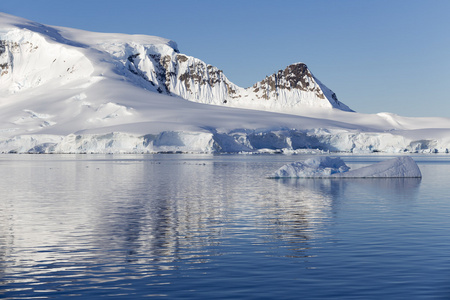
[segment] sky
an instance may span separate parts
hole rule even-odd
[[[335,92],[340,100],[356,111],[364,113],[389,112],[404,116],[424,117],[433,116],[450,117],[450,1],[444,0],[307,0],[269,0],[246,1],[240,0],[217,1],[213,0],[159,0],[108,1],[98,0],[15,0],[0,2],[0,11],[45,24],[76,28],[91,31],[154,35],[174,40],[178,45],[180,52],[200,59],[223,70],[226,76],[238,86],[248,87],[292,63],[304,62],[318,79]]]

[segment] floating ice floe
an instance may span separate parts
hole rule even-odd
[[[339,173],[347,172],[350,168],[344,163],[344,161],[337,157],[334,158],[326,156],[317,157],[305,160],[306,161],[300,162],[300,161],[285,165],[272,175],[271,178],[294,177],[328,177],[334,174]]]
[[[399,157],[387,160],[364,167],[358,169],[352,170],[345,164],[343,160],[338,157],[316,157],[300,162],[296,162],[285,165],[270,176],[270,178],[418,178],[422,177],[419,167],[411,157]]]

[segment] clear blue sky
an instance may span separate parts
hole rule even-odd
[[[26,18],[42,23],[102,32],[115,32],[161,36],[176,41],[181,52],[198,58],[223,70],[229,79],[240,86],[247,87],[291,63],[305,62],[311,70],[323,83],[336,92],[339,99],[357,111],[366,113],[391,112],[406,116],[450,116],[450,0],[366,0],[267,1],[263,0],[253,1],[235,0],[221,1],[209,0],[160,1],[142,0],[123,1],[81,0],[72,1],[52,0],[15,0],[0,2],[0,11]]]

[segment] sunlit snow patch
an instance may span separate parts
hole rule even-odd
[[[48,119],[55,117],[52,115],[42,113],[38,113],[31,110],[25,109],[26,110],[22,110],[26,113],[25,115],[21,115],[18,119],[12,122],[12,123],[18,125],[23,124],[27,124],[31,127],[27,131],[32,131],[37,129],[38,128],[42,128],[56,125],[57,123]],[[35,125],[34,127],[31,125]]]
[[[101,104],[96,110],[96,116],[97,117],[88,119],[88,122],[94,123],[109,121],[109,120],[133,115],[131,111],[128,107],[114,103],[110,102],[109,102],[105,104]]]
[[[387,160],[354,170],[349,171],[350,169],[343,160],[337,157],[333,158],[329,157],[318,157],[306,160],[302,162],[295,162],[284,166],[270,176],[270,178],[418,178],[422,177],[421,173],[419,168],[413,159],[409,157],[399,157]]]

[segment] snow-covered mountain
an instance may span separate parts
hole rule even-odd
[[[161,93],[174,94],[188,100],[201,103],[275,111],[294,110],[299,112],[306,107],[329,108],[335,108],[347,111],[351,111],[349,107],[338,101],[336,95],[313,76],[305,64],[297,63],[289,66],[245,89],[233,84],[219,69],[193,57],[178,53],[177,49],[166,47],[159,52],[152,48],[139,45],[127,45],[122,45],[122,49],[117,57],[127,68],[131,72],[141,77],[147,81]],[[122,57],[125,52],[127,57]],[[105,51],[111,49],[107,47]]]
[[[202,152],[227,151],[258,151],[265,149],[292,151],[308,148],[336,151],[444,151],[450,148],[449,137],[450,120],[443,118],[406,118],[390,114],[365,115],[356,113],[337,99],[336,95],[318,80],[304,63],[292,64],[248,88],[239,87],[230,81],[221,70],[191,56],[181,54],[176,43],[166,39],[152,36],[98,33],[45,25],[0,13],[0,152],[150,152],[173,151]]]
[[[113,35],[71,31],[61,28],[55,28],[25,21],[17,21],[16,28],[3,32],[0,42],[0,63],[1,73],[0,82],[2,87],[7,89],[7,93],[13,93],[40,86],[50,81],[65,84],[73,80],[90,77],[94,70],[93,64],[98,63],[98,54],[96,61],[92,62],[93,56],[76,48],[97,50],[104,60],[117,64],[111,69],[119,73],[149,90],[168,95],[176,95],[188,100],[201,103],[275,111],[293,110],[300,113],[305,108],[334,108],[351,111],[346,105],[338,101],[336,95],[313,76],[305,64],[297,63],[289,66],[245,89],[234,84],[219,69],[196,58],[179,53],[175,42],[156,37]],[[2,17],[8,19],[7,15]]]

